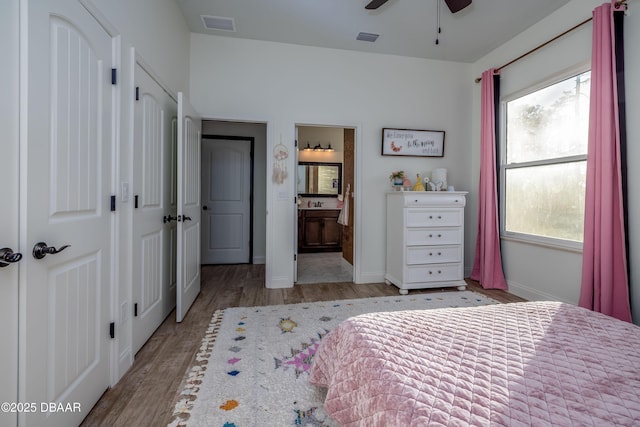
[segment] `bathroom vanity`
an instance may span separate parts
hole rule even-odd
[[[342,236],[342,226],[337,221],[340,211],[339,209],[327,209],[312,208],[310,209],[298,209],[298,252],[338,252],[342,250],[341,244]]]

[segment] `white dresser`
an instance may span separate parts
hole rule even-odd
[[[387,192],[387,238],[385,283],[397,286],[402,294],[407,294],[409,289],[434,288],[454,286],[463,291],[466,287],[464,279],[464,209],[467,192],[396,192]]]

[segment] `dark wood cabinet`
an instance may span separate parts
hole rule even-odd
[[[341,238],[342,226],[336,222],[340,212],[341,211],[329,209],[325,210],[321,209],[307,210],[298,210],[298,252],[322,252],[341,251]]]

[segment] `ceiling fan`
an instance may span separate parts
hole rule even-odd
[[[455,13],[465,8],[471,4],[473,0],[444,0],[451,12],[451,13]],[[373,0],[365,6],[365,9],[373,10],[377,9],[387,2],[389,0]]]

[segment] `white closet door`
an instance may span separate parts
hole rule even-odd
[[[201,233],[200,226],[200,213],[201,205],[200,200],[201,120],[182,92],[178,92],[178,187],[177,191],[178,199],[177,258],[177,290],[176,321],[181,322],[197,296],[200,292],[200,267],[201,263],[200,240]]]
[[[21,140],[21,153],[26,157],[21,184],[21,221],[26,232],[20,239],[25,252],[20,280],[21,300],[19,346],[19,402],[49,403],[73,410],[65,412],[43,412],[39,406],[35,412],[19,414],[20,426],[66,427],[79,424],[109,385],[110,325],[112,274],[112,230],[115,214],[111,212],[111,196],[116,190],[112,178],[113,145],[112,124],[112,39],[103,28],[76,0],[32,0],[25,2],[28,34],[25,40],[26,68],[20,73],[26,84],[20,98],[26,103],[26,128]]]
[[[172,231],[175,231],[175,203],[172,211],[171,196],[174,154],[174,133],[172,128],[177,111],[177,104],[149,74],[137,63],[135,69],[136,100],[134,105],[133,180],[133,189],[134,201],[132,234],[133,244],[133,341],[133,353],[137,352],[160,325],[175,305],[175,282],[172,278],[170,256],[175,253],[175,241],[172,237]]]

